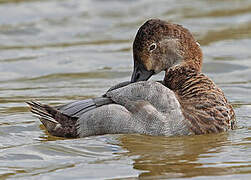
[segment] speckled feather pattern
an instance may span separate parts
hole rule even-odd
[[[213,82],[213,81],[203,74],[187,68],[185,67],[176,68],[170,69],[165,78],[165,82],[166,86],[173,90],[182,107],[182,111],[192,132],[196,134],[216,133],[236,128],[235,114],[231,105],[226,99],[222,90],[217,87]]]

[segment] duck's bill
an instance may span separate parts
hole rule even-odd
[[[147,71],[142,64],[136,63],[134,65],[134,69],[131,79],[131,83],[137,82],[140,81],[147,81],[154,73],[154,71]]]

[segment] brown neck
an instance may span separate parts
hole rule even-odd
[[[184,63],[174,67],[168,69],[166,72],[164,80],[164,85],[171,89],[175,91],[181,88],[181,87],[190,77],[195,75],[201,72],[201,66],[196,66],[188,61],[185,61],[189,63]]]
[[[164,85],[165,85],[170,88],[170,89],[175,90],[179,89],[180,87],[190,76],[200,73],[201,71],[203,59],[203,55],[201,50],[198,44],[194,41],[192,41],[192,43],[187,46],[185,52],[187,53],[184,55],[184,59],[182,63],[176,66],[170,68],[166,70],[166,72],[164,80]]]

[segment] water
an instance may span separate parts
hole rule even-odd
[[[129,0],[118,1],[112,0],[40,0],[0,0],[0,179],[67,179],[71,178],[80,179],[133,179],[137,178],[160,179],[174,178],[181,179],[251,179],[251,50],[251,0],[226,0],[222,1],[212,0],[208,1],[192,0],[169,1]],[[204,54],[204,64],[203,71],[222,88],[235,109],[238,122],[238,129],[229,133],[184,137],[155,137],[136,135],[109,135],[76,139],[66,139],[51,137],[45,130],[38,120],[29,113],[25,101],[33,99],[53,105],[66,103],[76,99],[83,99],[98,96],[105,92],[110,86],[129,79],[131,74],[132,66],[132,41],[139,26],[150,17],[155,17],[181,24],[190,29],[201,44]],[[162,79],[162,73],[154,79]]]

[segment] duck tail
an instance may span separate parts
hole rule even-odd
[[[76,126],[76,118],[73,118],[61,113],[61,112],[54,108],[48,105],[45,105],[38,102],[32,101],[27,101],[29,102],[25,102],[30,106],[30,111],[36,116],[37,116],[46,128],[49,133],[55,136],[64,137],[70,137],[75,138],[73,137],[78,137]]]

